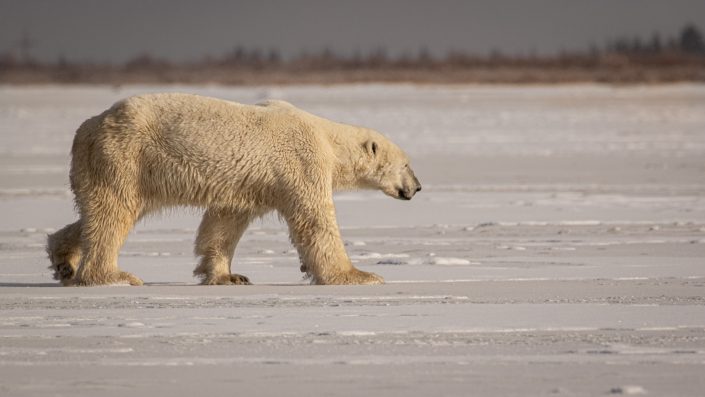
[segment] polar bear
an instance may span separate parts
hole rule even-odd
[[[47,250],[55,278],[65,285],[100,285],[118,283],[143,284],[139,278],[117,268],[118,252],[135,222],[145,215],[172,206],[191,206],[206,209],[196,237],[195,253],[200,259],[194,273],[205,284],[250,284],[247,277],[231,273],[231,263],[236,245],[251,220],[275,210],[287,222],[291,241],[298,251],[302,270],[315,284],[383,284],[381,276],[354,268],[346,253],[336,221],[332,192],[345,189],[377,189],[394,198],[409,200],[422,188],[410,166],[408,157],[400,148],[374,130],[333,122],[306,112],[282,101],[268,101],[254,106],[195,95],[170,93],[135,96],[118,102],[101,114],[85,121],[78,129],[73,142],[70,181],[80,219],[48,236]]]

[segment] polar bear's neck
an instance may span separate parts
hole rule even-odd
[[[329,140],[334,155],[335,163],[332,172],[333,191],[336,191],[363,188],[360,184],[361,177],[367,172],[365,168],[364,153],[362,149],[366,134],[363,129],[356,127],[337,123],[336,128],[332,128],[329,132]]]

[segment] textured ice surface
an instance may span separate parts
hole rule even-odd
[[[218,87],[0,87],[0,395],[190,395],[206,393],[217,395],[500,395],[702,395],[705,366],[705,105],[705,86],[616,87],[585,85],[551,87],[364,85],[359,86],[230,88]],[[277,96],[325,117],[379,129],[408,151],[424,189],[410,202],[396,201],[376,192],[347,192],[336,195],[337,213],[346,247],[356,266],[383,275],[387,286],[310,286],[302,277],[284,227],[274,215],[253,224],[237,249],[232,271],[249,276],[254,286],[204,287],[194,285],[192,245],[200,211],[176,210],[140,222],[121,251],[120,266],[146,280],[145,287],[59,288],[49,273],[43,247],[46,234],[76,219],[67,182],[69,154],[74,129],[84,120],[130,94],[156,91],[187,91],[250,103]]]

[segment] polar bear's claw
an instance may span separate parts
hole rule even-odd
[[[237,274],[225,274],[218,276],[205,278],[202,283],[202,285],[251,285],[249,278],[245,276]]]
[[[73,268],[70,264],[63,262],[65,263],[59,263],[52,266],[55,270],[54,277],[55,280],[60,280],[62,281],[72,279],[75,273]]]
[[[242,275],[236,274],[231,274],[230,277],[232,284],[237,285],[252,285],[248,277]]]

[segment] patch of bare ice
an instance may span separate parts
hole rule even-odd
[[[637,395],[646,394],[646,390],[642,386],[636,385],[625,385],[623,386],[614,387],[609,390],[610,395],[611,394]]]
[[[120,253],[121,256],[132,257],[144,257],[142,256],[151,257],[166,257],[171,256],[171,252],[166,252],[144,251],[127,251],[129,252],[124,252]]]
[[[361,331],[351,330],[349,331],[341,331],[337,332],[338,335],[343,336],[373,336],[377,334],[375,332],[367,331]]]
[[[122,323],[118,325],[118,327],[131,328],[138,328],[145,327],[145,324],[140,322],[129,322],[127,323]]]
[[[429,258],[413,258],[406,260],[391,258],[381,260],[376,263],[380,265],[427,265],[452,266],[480,265],[480,262],[473,262],[467,259],[454,257],[439,257],[434,255],[429,255]]]
[[[474,263],[466,259],[450,257],[434,257],[426,262],[429,264],[436,265],[470,265]],[[478,262],[473,264],[479,264]]]
[[[351,259],[368,259],[389,258],[406,258],[410,256],[407,254],[398,254],[390,253],[384,254],[376,252],[365,252],[367,253],[362,253],[355,255],[350,256]]]
[[[526,250],[526,247],[520,246],[512,246],[504,245],[500,245],[496,247],[497,249],[508,250],[513,250],[522,251]]]

